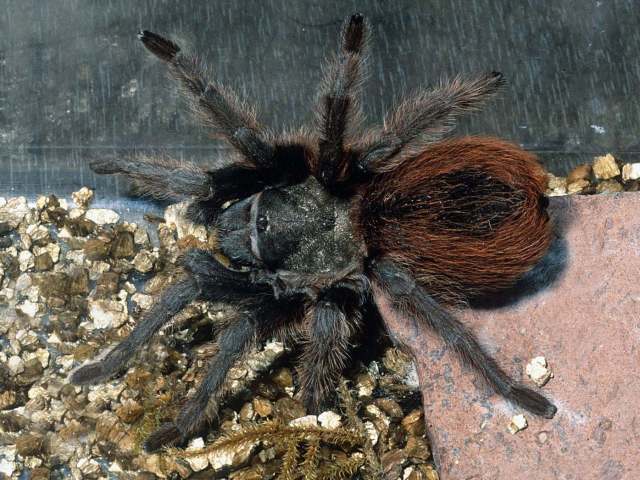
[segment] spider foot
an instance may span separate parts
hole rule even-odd
[[[98,174],[104,174],[125,173],[126,171],[123,166],[121,161],[120,163],[117,159],[101,159],[97,160],[94,160],[89,163],[89,166],[92,171]]]
[[[97,383],[109,375],[104,370],[101,364],[97,363],[92,363],[79,368],[71,374],[70,381],[76,385],[81,385]]]
[[[553,418],[557,411],[557,407],[544,397],[536,392],[527,388],[520,386],[513,387],[512,393],[512,397],[518,405],[536,415],[549,419]]]
[[[181,441],[183,437],[182,434],[175,423],[165,423],[148,436],[144,443],[144,450],[148,453],[156,451],[166,446],[172,445]]]

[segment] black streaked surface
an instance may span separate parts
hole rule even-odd
[[[193,126],[161,64],[143,49],[135,35],[142,27],[171,37],[184,48],[205,57],[218,77],[257,103],[263,121],[277,129],[311,121],[311,104],[320,74],[319,66],[326,53],[337,48],[338,27],[345,16],[358,10],[369,17],[373,25],[369,80],[366,85],[364,105],[371,121],[379,122],[385,109],[402,93],[450,74],[500,69],[510,83],[501,99],[464,123],[459,131],[496,134],[518,142],[542,155],[548,167],[559,174],[597,154],[613,151],[624,161],[640,160],[640,104],[638,98],[640,71],[640,5],[634,0],[559,0],[550,2],[497,0],[363,1],[258,0],[248,1],[161,1],[3,0],[0,17],[0,195],[32,194],[46,192],[65,194],[83,185],[98,187],[98,196],[119,195],[122,189],[114,179],[96,177],[86,168],[87,156],[123,152],[133,147],[160,148],[180,158],[191,158],[202,161],[223,159],[225,151],[207,138],[207,133]]]

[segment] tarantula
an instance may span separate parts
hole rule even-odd
[[[503,140],[481,137],[444,139],[458,115],[477,109],[504,84],[502,74],[493,72],[469,79],[458,78],[404,100],[385,119],[383,126],[364,135],[357,129],[360,117],[359,96],[369,27],[362,15],[354,14],[344,24],[339,52],[328,61],[318,99],[316,134],[303,131],[294,135],[271,135],[257,124],[254,112],[225,87],[207,80],[204,67],[193,57],[183,54],[177,44],[147,30],[138,36],[148,50],[167,64],[170,74],[178,81],[192,111],[204,126],[227,141],[240,155],[228,166],[210,171],[184,162],[144,157],[93,161],[91,167],[96,173],[125,175],[144,194],[160,199],[192,199],[186,215],[194,221],[217,228],[220,250],[231,262],[226,267],[211,252],[192,248],[180,260],[185,276],[166,288],[155,305],[144,315],[129,336],[100,360],[78,368],[70,378],[75,385],[94,383],[115,375],[142,346],[177,313],[194,300],[225,301],[239,305],[240,316],[219,334],[217,351],[200,386],[172,423],[164,424],[146,439],[147,451],[188,439],[215,412],[227,372],[257,341],[277,335],[301,340],[300,380],[304,401],[312,412],[322,404],[348,362],[351,342],[367,320],[361,312],[376,307],[381,316],[411,316],[422,327],[433,329],[472,366],[479,371],[498,394],[534,414],[551,418],[557,410],[547,399],[510,378],[450,310],[472,298],[509,287],[543,257],[551,242],[551,229],[546,209],[545,174],[533,155]]]

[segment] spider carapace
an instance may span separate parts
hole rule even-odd
[[[359,127],[362,116],[359,104],[369,27],[362,15],[355,14],[344,23],[339,51],[328,60],[317,101],[315,129],[288,134],[269,133],[258,124],[253,110],[220,84],[207,80],[204,67],[169,40],[145,30],[138,35],[144,46],[166,64],[200,124],[233,146],[237,154],[226,168],[210,169],[165,158],[138,157],[95,161],[91,166],[96,173],[123,175],[142,193],[158,199],[191,200],[187,215],[194,221],[217,228],[220,249],[230,260],[230,265],[222,265],[210,251],[195,249],[186,252],[180,261],[185,274],[167,288],[126,338],[102,359],[78,368],[70,378],[75,385],[99,382],[121,371],[132,356],[172,317],[193,300],[228,301],[238,306],[238,317],[218,334],[218,349],[201,383],[174,421],[163,425],[145,441],[148,450],[189,439],[217,409],[227,372],[257,342],[275,336],[300,343],[299,381],[307,407],[313,411],[326,399],[349,360],[349,348],[368,319],[362,312],[376,308],[381,316],[412,316],[426,328],[433,329],[504,398],[531,412],[551,419],[557,409],[544,397],[510,378],[450,311],[471,299],[509,287],[539,261],[550,246],[551,232],[544,195],[546,176],[534,156],[505,141],[485,137],[445,138],[458,116],[477,109],[503,85],[503,75],[492,72],[472,78],[457,77],[430,90],[421,91],[401,102],[385,119],[382,127],[362,131]]]

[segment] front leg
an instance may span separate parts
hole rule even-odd
[[[252,281],[257,285],[263,285],[271,288],[275,298],[279,298],[302,295],[313,301],[317,300],[320,293],[332,287],[350,288],[359,292],[366,290],[366,277],[358,274],[359,266],[354,263],[337,272],[315,273],[296,272],[288,270],[257,270],[251,273]]]
[[[234,364],[253,345],[256,334],[255,316],[251,314],[242,316],[222,332],[218,340],[219,350],[210,363],[206,376],[193,397],[189,399],[174,422],[164,424],[149,436],[144,443],[144,447],[147,452],[155,451],[164,446],[185,440],[204,424],[207,418],[207,408],[210,401],[215,401],[220,394],[229,370]]]

